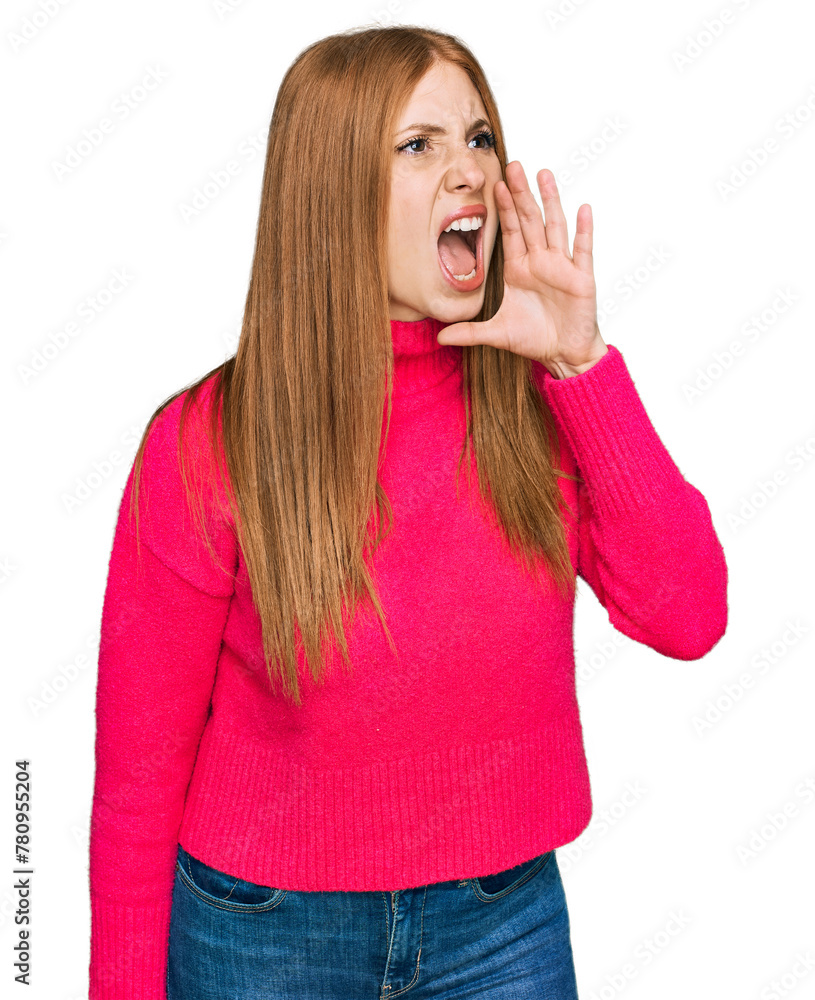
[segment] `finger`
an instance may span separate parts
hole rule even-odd
[[[543,251],[548,249],[547,236],[540,207],[535,200],[530,189],[520,161],[512,161],[506,168],[508,189],[511,193],[520,231],[527,251]]]
[[[553,172],[545,168],[538,172],[537,178],[541,194],[545,217],[545,230],[548,248],[561,250],[566,256],[570,256],[567,223],[562,207],[556,181]]]
[[[589,204],[579,206],[577,217],[577,227],[575,236],[573,257],[575,265],[582,271],[593,274],[593,213]]]
[[[522,258],[527,252],[527,247],[521,229],[513,198],[505,182],[497,181],[494,188],[494,195],[499,214],[499,219],[502,236],[502,242],[503,254],[505,262],[518,258]]]

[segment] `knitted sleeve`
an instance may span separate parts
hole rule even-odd
[[[533,362],[536,379],[555,418],[561,442],[571,453],[583,482],[578,487],[578,574],[588,583],[608,613],[611,624],[626,635],[671,658],[690,660],[703,657],[723,636],[727,625],[727,565],[704,495],[684,479],[652,425],[620,352],[610,344],[607,353],[589,369],[576,376],[556,380],[543,365]]]
[[[166,970],[169,925],[178,831],[199,741],[207,719],[218,658],[233,587],[228,570],[236,565],[235,541],[227,522],[210,517],[217,553],[226,568],[219,567],[190,529],[189,511],[185,510],[176,446],[180,406],[173,403],[150,428],[142,473],[144,503],[141,513],[139,553],[128,514],[134,472],[131,467],[116,525],[102,612],[96,699],[95,779],[91,817],[89,882],[91,907],[89,1000],[166,1000]],[[191,447],[193,479],[206,467],[204,452]]]

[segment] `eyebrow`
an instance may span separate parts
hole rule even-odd
[[[430,135],[446,135],[447,131],[444,127],[433,123],[424,123],[420,122],[407,126],[395,134],[398,135],[410,131],[416,131],[426,133]],[[489,128],[489,124],[484,118],[479,118],[471,123],[467,131],[470,132],[485,126]]]

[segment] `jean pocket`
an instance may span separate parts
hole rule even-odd
[[[527,883],[546,866],[554,851],[547,851],[540,855],[500,873],[483,876],[472,879],[473,892],[481,899],[487,901],[505,897]]]
[[[241,909],[246,910],[268,909],[277,904],[285,894],[286,890],[260,885],[228,874],[208,865],[191,855],[179,843],[178,848],[176,869],[179,876],[188,889],[204,901],[220,908],[235,910]]]

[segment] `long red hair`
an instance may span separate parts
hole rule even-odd
[[[503,175],[507,161],[500,116],[484,73],[470,50],[455,36],[418,26],[387,26],[351,30],[323,38],[300,52],[280,85],[270,124],[254,255],[240,338],[235,355],[157,407],[146,427],[135,460],[133,497],[137,497],[143,453],[152,422],[175,399],[186,391],[179,434],[181,445],[187,414],[205,382],[214,375],[210,435],[259,614],[270,685],[280,678],[286,695],[301,705],[297,665],[298,639],[315,681],[324,671],[323,642],[334,636],[349,667],[343,608],[353,621],[357,601],[371,600],[393,649],[394,645],[365,559],[391,530],[393,510],[376,476],[387,401],[386,436],[390,420],[393,359],[389,320],[386,243],[392,152],[390,140],[406,98],[436,59],[457,65],[469,75],[486,109]],[[574,594],[575,572],[569,556],[562,514],[566,506],[556,477],[578,479],[557,468],[558,440],[553,416],[534,383],[529,359],[484,345],[462,348],[464,402],[467,424],[458,469],[464,460],[469,481],[471,440],[475,455],[480,495],[492,508],[513,555],[534,579],[566,596]],[[499,228],[478,321],[496,313],[503,293],[503,256]],[[198,523],[212,552],[198,495]],[[190,490],[182,453],[182,475]]]

